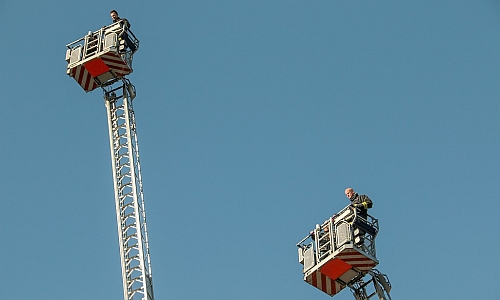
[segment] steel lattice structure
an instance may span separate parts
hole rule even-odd
[[[139,156],[139,152],[134,112],[132,104],[133,87],[127,80],[123,80],[121,85],[113,89],[113,85],[105,87],[104,98],[107,112],[111,155],[118,230],[124,294],[124,300],[153,300],[152,278],[145,207]]]
[[[133,33],[122,23],[118,22],[88,34],[76,41],[67,45],[66,58],[68,65],[66,73],[71,77],[87,92],[91,91],[99,87],[103,88],[108,124],[116,211],[119,242],[124,300],[154,300],[145,206],[141,173],[135,118],[132,101],[135,97],[135,88],[125,76],[132,73],[132,64],[133,54],[139,49],[139,42]]]

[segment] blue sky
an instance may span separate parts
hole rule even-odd
[[[40,2],[0,0],[1,81],[0,138],[1,225],[2,299],[122,299],[121,276],[105,107],[99,90],[87,94],[65,72],[65,45],[109,23],[109,10],[114,9],[129,20],[142,45],[134,58],[134,72],[129,77],[138,90],[135,103],[149,231],[155,299],[330,299],[324,294],[303,282],[295,246],[313,227],[348,204],[343,192],[348,185],[371,197],[375,204],[370,213],[379,219],[381,230],[377,239],[378,269],[387,274],[393,284],[392,299],[497,299],[500,294],[498,279],[500,236],[497,229],[500,187],[499,89],[500,2],[492,0],[466,1],[206,1],[89,1],[78,3],[51,0]],[[334,299],[354,299],[346,289]]]

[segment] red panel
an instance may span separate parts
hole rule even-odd
[[[331,278],[333,280],[335,280],[351,268],[351,266],[347,263],[339,259],[336,258],[328,262],[323,266],[321,267],[320,272]]]
[[[108,66],[104,63],[102,59],[98,58],[96,58],[84,64],[85,69],[90,73],[92,77],[96,77],[110,70]]]

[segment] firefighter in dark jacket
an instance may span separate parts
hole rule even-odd
[[[347,188],[345,191],[346,196],[350,199],[352,206],[356,208],[358,212],[358,216],[367,221],[367,212],[369,208],[371,208],[373,203],[369,197],[365,195],[360,195],[355,192],[352,188]],[[358,239],[355,243],[358,247],[362,247],[364,245],[364,241],[365,231],[359,228],[359,234]]]
[[[133,52],[137,50],[136,46],[130,39],[130,38],[127,33],[127,30],[129,30],[131,26],[128,20],[124,18],[123,19],[119,17],[118,12],[115,10],[111,10],[110,14],[111,20],[112,18],[113,23],[120,23],[120,24],[123,29],[122,33],[119,34],[119,39],[123,39],[125,42],[127,47]]]
[[[367,218],[367,212],[369,208],[372,208],[373,203],[369,197],[365,195],[360,195],[355,192],[352,188],[348,188],[344,191],[348,199],[349,198],[353,207],[357,208],[360,216],[365,219]]]

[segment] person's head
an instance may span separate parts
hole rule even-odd
[[[119,19],[118,12],[115,10],[111,10],[110,15],[113,21],[117,21]]]
[[[351,188],[348,188],[346,189],[345,190],[345,195],[348,196],[346,197],[350,199],[355,195],[355,191]]]

